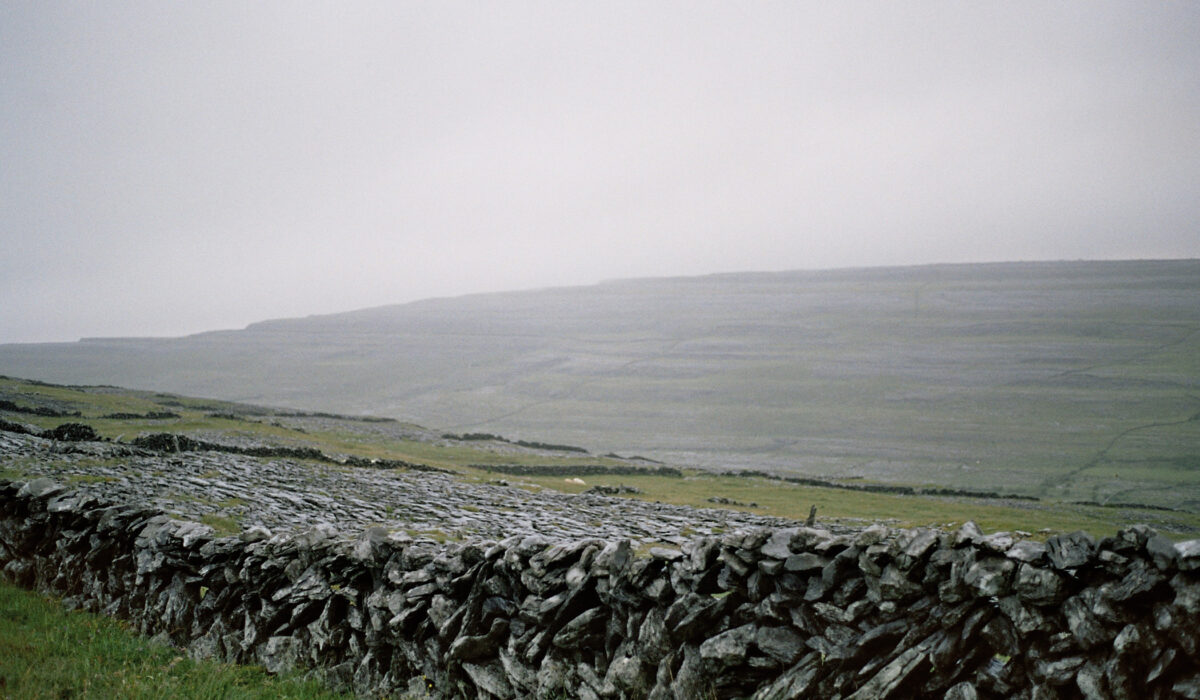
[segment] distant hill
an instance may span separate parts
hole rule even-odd
[[[1138,502],[1200,510],[1200,260],[1176,261],[1013,263],[714,275],[704,277],[622,280],[587,286],[437,299],[338,314],[261,322],[239,331],[212,332],[176,339],[88,339],[77,343],[0,345],[0,373],[57,382],[102,383],[333,412],[386,415],[453,432],[482,431],[608,450],[619,449],[678,463],[924,484],[960,485],[1101,502]]]

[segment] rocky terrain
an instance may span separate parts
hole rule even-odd
[[[627,538],[637,546],[681,545],[695,534],[709,535],[747,526],[787,526],[789,521],[732,510],[699,509],[611,497],[595,493],[572,495],[521,485],[519,479],[507,477],[478,485],[447,473],[360,468],[291,459],[269,459],[211,451],[168,454],[105,442],[63,442],[0,431],[0,465],[13,463],[32,476],[46,476],[71,484],[83,493],[152,506],[173,517],[200,522],[208,521],[236,529],[255,528],[274,534],[294,534],[319,525],[350,540],[372,526],[420,538],[444,540],[498,539],[536,534],[561,538]]]
[[[110,442],[64,442],[0,431],[0,467],[26,476],[0,482],[0,561],[6,578],[63,596],[68,604],[130,619],[140,630],[205,657],[264,664],[272,672],[301,666],[363,696],[397,693],[440,698],[882,698],[887,697],[1200,698],[1200,539],[1175,543],[1143,525],[1098,541],[1081,531],[1038,541],[1005,532],[985,534],[970,522],[954,530],[811,527],[734,512],[674,507],[604,496],[537,493],[513,485],[465,483],[442,473],[363,468],[216,452],[153,453]]]

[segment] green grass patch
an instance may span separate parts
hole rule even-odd
[[[86,474],[68,474],[65,479],[69,484],[74,483],[104,483],[118,481],[118,477]]]
[[[240,521],[236,518],[228,515],[227,514],[205,514],[200,517],[200,522],[213,528],[215,536],[235,535],[240,533],[242,529]]]
[[[255,698],[328,699],[350,697],[333,693],[316,681],[302,681],[296,676],[271,676],[258,667],[192,661],[175,649],[150,643],[117,621],[79,611],[67,612],[55,601],[0,580],[0,695],[13,700],[51,698],[182,698],[227,699]]]
[[[895,526],[953,527],[972,519],[986,531],[1012,530],[1066,532],[1082,529],[1099,536],[1111,534],[1131,522],[1148,522],[1161,531],[1175,537],[1194,536],[1200,529],[1200,514],[1126,510],[1050,502],[1031,502],[952,497],[883,494],[798,485],[756,477],[717,476],[697,471],[687,471],[683,479],[657,476],[623,475],[582,476],[584,484],[573,483],[561,476],[522,476],[521,481],[568,493],[580,493],[595,485],[617,486],[622,484],[642,489],[643,493],[629,496],[637,499],[704,508],[718,508],[707,499],[717,495],[743,503],[756,503],[758,507],[724,506],[719,507],[803,521],[813,505],[817,505],[817,522],[841,521],[851,523],[865,521],[885,521]],[[470,475],[482,481],[486,472]]]

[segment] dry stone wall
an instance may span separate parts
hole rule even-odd
[[[636,553],[628,541],[524,535],[503,540],[438,544],[371,529],[349,542],[327,526],[275,537],[258,528],[236,537],[214,538],[210,529],[136,504],[113,500],[41,479],[0,482],[0,555],[5,575],[18,583],[64,596],[71,605],[122,617],[198,656],[264,664],[271,671],[303,666],[321,670],[331,683],[365,695],[399,691],[415,696],[484,698],[925,697],[1123,698],[1200,697],[1200,541],[1174,543],[1143,526],[1097,542],[1081,532],[1038,542],[982,533],[970,523],[951,533],[927,529],[893,530],[879,525],[848,534],[803,527],[752,528]]]

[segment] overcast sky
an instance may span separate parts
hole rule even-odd
[[[594,282],[607,278],[970,261],[1200,257],[1200,2],[790,2],[301,3],[7,2],[0,11],[0,342],[73,340],[82,336],[180,335],[272,318],[334,312],[436,296]]]

